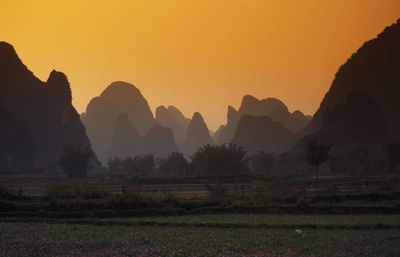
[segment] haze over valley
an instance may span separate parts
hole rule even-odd
[[[5,1],[0,1],[0,256],[163,256],[304,257],[349,256],[398,257],[400,248],[400,2],[392,0],[284,1],[188,1],[184,0],[168,1],[46,1]]]

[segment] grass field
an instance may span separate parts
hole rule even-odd
[[[143,218],[127,219],[133,221],[156,221],[164,224],[163,226],[151,225],[153,226],[137,225],[128,226],[112,225],[101,226],[95,225],[67,224],[59,219],[57,224],[27,222],[0,222],[0,256],[7,256],[294,256],[397,256],[400,251],[400,229],[304,229],[296,232],[295,227],[283,229],[270,229],[257,226],[266,223],[289,225],[302,224],[320,224],[329,225],[352,224],[374,224],[379,223],[393,225],[399,224],[399,215],[333,216],[271,215],[194,215],[192,216]],[[209,223],[224,224],[229,223],[236,224],[240,223],[249,225],[249,227],[203,227],[187,226],[183,227],[175,226],[173,222],[185,222],[189,224]]]
[[[240,214],[211,214],[207,215],[188,215],[182,216],[152,217],[145,217],[123,218],[117,220],[126,221],[139,222],[143,221],[154,222],[165,222],[191,224],[230,224],[261,225],[290,225],[294,226],[299,225],[341,225],[339,226],[346,225],[350,226],[357,225],[380,225],[400,226],[400,214],[396,215],[274,215]]]
[[[89,178],[80,180],[57,178],[0,177],[0,256],[271,256],[400,256],[400,177],[396,175],[377,177],[322,177],[319,191],[313,188],[314,177],[300,175],[284,176],[270,175],[256,176],[194,177],[135,177],[124,179]]]

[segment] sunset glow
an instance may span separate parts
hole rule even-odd
[[[351,0],[323,1],[318,0],[278,1],[217,1],[213,0],[185,1],[22,1],[0,0],[0,40],[12,44],[23,61],[39,79],[46,80],[53,69],[64,72],[68,77],[72,88],[74,105],[79,112],[84,112],[90,99],[100,94],[111,82],[119,80],[128,82],[137,86],[148,101],[153,111],[157,105],[174,105],[190,118],[195,110],[200,112],[211,129],[215,130],[219,125],[226,122],[227,105],[238,107],[244,94],[251,94],[259,98],[276,97],[286,103],[291,111],[298,109],[309,115],[313,115],[341,64],[366,41],[374,37],[386,27],[400,18],[400,0]]]

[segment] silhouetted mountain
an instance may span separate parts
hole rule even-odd
[[[174,152],[179,152],[178,148],[174,140],[174,136],[172,130],[172,129],[158,125],[153,126],[147,133],[145,139],[145,144],[146,144],[144,152],[147,153],[152,154],[156,157],[166,157],[169,153]]]
[[[185,127],[185,131],[186,129],[189,124],[191,120],[190,119],[185,117],[180,110],[175,107],[171,105],[169,106],[168,107],[168,111],[172,114],[174,118],[177,123],[182,125]]]
[[[186,139],[181,148],[182,152],[187,155],[189,155],[196,151],[201,147],[207,144],[213,145],[214,144],[206,124],[200,113],[196,112],[195,112],[187,129],[187,133]]]
[[[345,102],[330,109],[325,112],[322,122],[321,130],[318,133],[319,136],[331,144],[344,146],[353,144],[378,145],[386,142],[387,134],[387,128],[385,122],[384,114],[381,107],[380,107],[363,91],[353,91],[347,95]]]
[[[144,140],[139,134],[135,127],[131,123],[127,114],[123,113],[118,116],[115,124],[115,128],[114,133],[112,138],[110,150],[108,154],[109,157],[117,157],[121,158],[132,157],[138,155],[143,151],[144,147]]]
[[[94,150],[102,161],[106,161],[108,157],[115,126],[116,118],[122,113],[126,113],[128,116],[130,121],[137,130],[141,136],[144,136],[150,128],[156,124],[152,113],[146,100],[137,88],[131,84],[123,82],[114,82],[106,88],[100,96],[92,99],[88,105],[85,115],[83,117],[83,122],[86,128],[89,137],[92,143]]]
[[[22,164],[22,166],[30,166],[34,159],[34,155],[36,148],[35,143],[30,132],[30,129],[12,113],[8,110],[5,107],[1,102],[0,104],[0,169],[6,168],[1,166],[5,165],[20,166],[17,164]]]
[[[303,148],[310,138],[315,137],[332,146],[329,164],[331,171],[335,172],[357,174],[374,174],[382,172],[390,166],[385,165],[387,158],[387,145],[400,140],[400,20],[395,24],[386,28],[378,37],[367,42],[340,67],[333,81],[330,89],[324,98],[310,125],[307,130],[310,134],[301,140],[299,146]]]
[[[31,136],[36,146],[33,156],[34,160],[44,163],[53,164],[57,162],[58,156],[62,153],[64,145],[68,144],[78,146],[78,145],[90,147],[90,143],[85,133],[85,130],[80,120],[79,115],[71,104],[71,92],[68,80],[64,74],[53,70],[48,78],[47,82],[43,82],[34,76],[21,61],[18,57],[13,47],[6,42],[0,42],[0,101],[4,106],[14,117],[12,118],[14,125],[16,119],[20,121],[17,130],[23,127],[28,128]],[[94,155],[92,162],[92,166],[100,165]],[[32,149],[30,143],[27,143],[27,149]],[[25,140],[29,141],[28,136],[24,136]]]
[[[241,146],[251,153],[254,153],[258,151],[271,152],[277,153],[286,150],[294,143],[296,138],[293,132],[288,129],[281,124],[273,121],[269,116],[262,116],[242,115],[231,143]]]
[[[218,142],[218,140],[220,137],[221,131],[223,131],[225,127],[225,125],[220,125],[216,131],[215,132],[213,136],[212,135],[213,142]]]
[[[220,131],[218,135],[215,139],[217,144],[228,143],[232,139],[238,125],[238,122],[243,115],[262,116],[268,116],[274,121],[280,123],[293,132],[299,131],[305,128],[311,119],[311,116],[305,116],[301,111],[297,111],[290,113],[286,105],[280,100],[273,98],[269,98],[260,100],[250,95],[247,95],[243,97],[241,105],[237,112],[232,106],[228,106],[227,123]]]
[[[182,144],[185,138],[186,133],[185,133],[188,122],[186,121],[189,120],[190,123],[190,119],[186,119],[179,110],[172,106],[169,106],[168,109],[164,106],[160,106],[156,108],[156,121],[160,123],[160,125],[167,127],[172,129],[174,136],[175,140],[179,145]]]
[[[374,101],[370,105],[375,105],[382,110],[387,132],[389,137],[400,139],[400,106],[399,102],[400,96],[400,20],[395,24],[387,28],[373,40],[368,41],[340,67],[337,73],[329,91],[325,96],[318,110],[314,116],[311,126],[314,132],[326,129],[326,125],[330,118],[326,115],[335,108],[344,109],[351,105],[348,99],[348,95],[355,91],[362,91],[371,99],[368,101]],[[356,114],[351,112],[349,113],[343,113],[343,127],[347,126],[347,133],[351,133],[352,127],[349,125],[356,125],[349,119]],[[363,123],[371,121],[366,121],[362,122],[359,116],[357,119]],[[375,131],[375,126],[372,126],[371,131]],[[380,118],[375,122],[383,122]],[[369,115],[365,115],[364,118],[367,119]],[[355,110],[356,113],[362,110]],[[341,132],[346,133],[346,129]],[[365,131],[370,128],[364,128]]]
[[[240,116],[236,110],[232,107],[228,105],[227,120],[227,124],[220,127],[214,136],[214,141],[218,144],[220,144],[229,143],[232,139],[236,130],[238,122],[239,122]]]

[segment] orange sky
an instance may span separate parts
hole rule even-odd
[[[257,1],[190,0],[96,1],[30,1],[0,0],[0,40],[12,43],[25,64],[42,80],[46,80],[51,70],[55,69],[66,73],[71,84],[74,104],[79,112],[85,111],[87,103],[113,81],[120,80],[135,84],[147,99],[153,111],[157,105],[175,105],[190,117],[194,111],[200,111],[211,129],[216,129],[219,124],[225,123],[228,103],[237,108],[244,94],[251,94],[259,98],[276,97],[284,101],[291,110],[299,109],[308,114],[313,114],[328,89],[338,67],[367,40],[373,38],[387,26],[395,22],[400,16],[400,0],[329,0]]]

